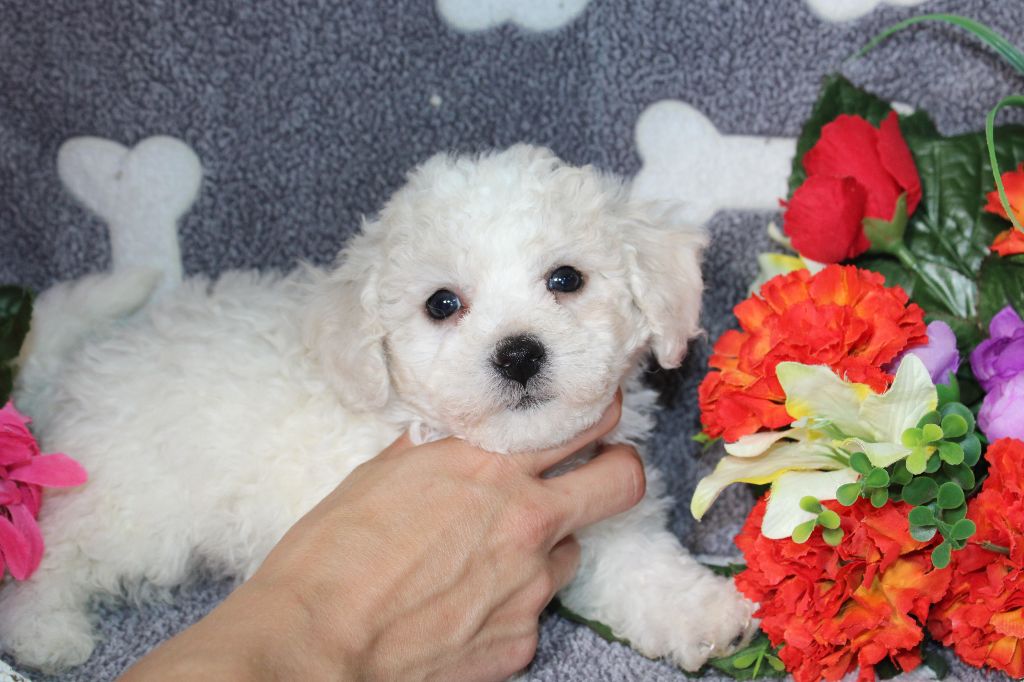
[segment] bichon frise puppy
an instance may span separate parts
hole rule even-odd
[[[610,440],[641,442],[652,426],[655,395],[635,379],[649,350],[664,367],[677,367],[699,323],[701,233],[662,224],[649,206],[631,201],[622,183],[588,168],[569,167],[544,149],[518,145],[506,151],[475,157],[436,156],[411,173],[407,183],[344,249],[334,270],[302,268],[286,276],[231,271],[214,282],[196,277],[163,297],[145,302],[155,278],[145,273],[95,276],[53,288],[39,299],[15,399],[34,422],[44,450],[68,452],[87,468],[91,480],[79,489],[49,492],[39,520],[49,547],[35,576],[0,590],[0,643],[23,664],[52,669],[83,663],[95,647],[88,602],[96,593],[137,593],[182,584],[197,561],[243,578],[252,574],[285,531],[351,471],[412,426],[421,433],[456,434],[499,454],[558,445],[595,422],[621,386],[625,394],[622,421]],[[665,526],[668,506],[657,472],[648,469],[648,494],[636,508],[577,533],[583,551],[578,576],[559,596],[569,608],[609,626],[647,656],[666,656],[692,671],[748,629],[752,609],[726,579],[715,576],[692,559]]]

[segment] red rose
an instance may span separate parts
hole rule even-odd
[[[818,262],[835,263],[855,257],[868,249],[870,244],[863,231],[863,219],[870,218],[892,221],[899,195],[906,193],[907,215],[913,214],[921,199],[921,183],[912,155],[900,131],[897,115],[892,111],[877,129],[860,116],[841,115],[822,128],[820,140],[804,156],[803,163],[808,178],[794,193],[789,202],[785,202],[784,228],[794,247],[801,255]]]
[[[929,619],[929,630],[936,639],[953,648],[964,661],[978,667],[985,665],[1004,671],[1015,678],[1024,678],[1024,442],[1008,438],[995,441],[985,454],[991,468],[981,492],[968,506],[968,517],[977,524],[977,530],[966,548],[954,554],[952,582],[946,595],[935,607]],[[993,551],[987,547],[1003,548],[1008,554]]]

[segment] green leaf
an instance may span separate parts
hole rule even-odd
[[[10,395],[13,389],[13,375],[10,367],[0,367],[0,407],[4,406],[10,398]]]
[[[958,402],[972,407],[976,404],[980,405],[983,398],[984,394],[974,374],[969,362],[962,362],[957,374],[957,380],[960,386],[961,394],[961,398]],[[967,355],[973,349],[973,345],[960,351]],[[987,325],[986,327],[986,337],[987,335]]]
[[[950,532],[950,537],[957,540],[966,540],[973,536],[976,530],[976,525],[970,520],[965,518],[958,521],[954,524]]]
[[[924,440],[922,428],[910,428],[903,432],[901,439],[903,445],[909,448],[917,447],[923,444]]]
[[[792,540],[798,544],[802,544],[808,541],[816,526],[816,520],[813,519],[802,523],[795,527],[792,534]]]
[[[823,540],[829,545],[835,547],[841,544],[845,532],[840,528],[825,528],[822,532]]]
[[[20,315],[26,305],[31,306],[33,298],[32,292],[24,288],[12,285],[0,285],[0,319],[8,319]]]
[[[911,509],[908,516],[910,523],[917,526],[934,526],[936,522],[935,517],[931,509],[926,506],[919,506]]]
[[[853,453],[850,457],[850,467],[854,469],[857,473],[866,474],[872,470],[871,462],[865,453],[859,451]]]
[[[907,206],[907,196],[905,192],[898,197],[893,214],[893,219],[889,221],[877,218],[864,218],[862,222],[865,235],[871,243],[871,247],[875,252],[894,253],[902,243],[908,219]]]
[[[940,439],[943,435],[948,438],[958,438],[965,435],[968,430],[968,423],[960,414],[948,414],[942,418],[941,428],[936,427],[940,433]]]
[[[938,493],[938,486],[932,479],[925,477],[917,477],[904,487],[902,491],[902,498],[909,504],[917,506],[926,504],[934,499]]]
[[[849,483],[841,486],[837,489],[836,498],[843,506],[852,506],[860,496],[861,486],[857,483]]]
[[[839,515],[834,511],[826,509],[819,514],[817,518],[817,523],[826,529],[835,529],[839,528],[841,523]]]
[[[880,488],[872,491],[870,495],[870,503],[876,508],[881,508],[887,503],[889,498],[888,489]]]
[[[922,437],[924,442],[929,444],[934,443],[942,439],[944,434],[944,429],[937,425],[929,423],[923,426],[922,430]]]
[[[817,498],[810,496],[805,496],[799,500],[799,507],[804,511],[817,514],[822,511],[822,506]]]
[[[891,658],[884,658],[874,665],[874,672],[878,680],[888,680],[896,678],[900,674],[901,670],[896,665]]]
[[[785,669],[778,658],[776,650],[763,632],[759,632],[748,646],[726,657],[715,658],[708,660],[708,666],[728,676],[738,680],[750,680],[764,678],[777,678],[785,676]],[[742,668],[738,663],[744,664]]]
[[[960,443],[960,445],[964,452],[964,463],[972,467],[978,463],[981,453],[981,445],[980,440],[977,435],[972,433],[965,437]],[[969,489],[966,485],[964,489]]]
[[[911,481],[913,476],[907,469],[904,461],[900,461],[893,466],[893,470],[890,477],[891,482],[901,486],[905,485]]]
[[[702,452],[707,452],[713,445],[721,440],[721,437],[712,438],[702,431],[696,435],[692,437],[692,440],[702,445]]]
[[[615,642],[630,646],[629,641],[618,637],[613,633],[610,627],[605,624],[598,621],[588,619],[567,608],[557,598],[552,600],[549,607],[557,613],[568,620],[581,624],[589,628],[608,642]]]
[[[942,521],[947,524],[954,525],[958,522],[966,517],[967,511],[967,504],[963,504],[958,507],[951,509],[943,510],[941,513]]]
[[[32,296],[30,292],[19,287],[8,286],[0,286],[0,364],[5,364],[15,359],[19,353],[30,326],[32,307]]]
[[[763,657],[763,652],[757,651],[748,651],[733,658],[733,665],[739,669],[745,669],[751,667],[759,658]]]
[[[950,372],[948,382],[936,385],[940,405],[944,405],[948,403],[960,401],[960,394],[959,383],[955,374]]]
[[[979,293],[979,318],[981,326],[986,329],[993,316],[1010,304],[1020,315],[1024,316],[1024,263],[1014,258],[1007,258],[992,254],[985,260],[980,272]]]
[[[909,530],[911,537],[918,542],[928,542],[934,537],[937,532],[937,528],[933,527],[912,526]]]
[[[957,484],[952,482],[948,482],[939,487],[937,495],[937,503],[941,509],[954,509],[964,504],[964,490]]]
[[[927,466],[929,455],[923,447],[915,447],[909,456],[905,459],[905,465],[908,471],[914,475],[918,475],[924,472]]]
[[[989,245],[1006,224],[1000,217],[983,211],[984,194],[994,188],[984,134],[973,133],[954,137],[908,140],[921,177],[924,199],[911,217],[907,230],[906,245],[919,263],[924,274],[939,284],[943,298],[938,298],[918,280],[914,286],[914,300],[929,312],[943,312],[971,321],[978,335],[984,332],[977,310],[978,289],[977,280],[982,264],[989,255]],[[1015,159],[1024,158],[1024,127],[1000,128],[997,158],[1001,164],[1008,165]]]
[[[865,478],[865,483],[868,487],[877,488],[885,487],[889,485],[890,479],[889,475],[884,469],[878,468],[874,468]]]
[[[913,273],[897,261],[887,257],[874,255],[868,252],[868,254],[856,259],[855,263],[858,267],[876,272],[884,277],[886,286],[890,287],[897,286],[901,287],[908,295],[912,295],[915,278]]]
[[[953,465],[958,465],[962,463],[964,459],[964,450],[959,444],[952,442],[945,441],[938,444],[938,449],[941,459],[948,464]]]
[[[731,578],[743,572],[748,567],[744,564],[734,563],[721,564],[701,563],[713,573],[720,576]]]
[[[971,467],[964,463],[955,465],[943,464],[943,471],[947,476],[964,490],[967,491],[971,490],[975,487],[976,481],[975,475]]]
[[[949,672],[949,665],[943,656],[935,650],[925,650],[922,663],[933,670],[937,679],[941,680],[947,676]]]
[[[935,567],[939,569],[945,568],[949,565],[951,558],[951,552],[952,548],[950,544],[944,541],[933,550],[931,556],[932,562]]]

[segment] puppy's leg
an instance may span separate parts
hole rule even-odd
[[[84,663],[92,653],[96,640],[88,613],[88,601],[92,590],[87,583],[91,562],[80,555],[76,558],[60,552],[58,548],[48,547],[42,563],[34,575],[25,582],[9,582],[0,593],[0,642],[4,651],[14,656],[18,663],[49,672]]]
[[[585,617],[608,624],[617,636],[627,639],[640,652],[653,658],[667,656],[686,670],[695,671],[710,657],[725,654],[752,630],[751,617],[754,607],[735,590],[731,581],[714,574],[694,560],[666,527],[669,499],[662,496],[663,487],[657,472],[648,467],[648,494],[635,508],[576,533],[582,550],[580,567],[575,580],[561,592],[560,597],[567,607]]]

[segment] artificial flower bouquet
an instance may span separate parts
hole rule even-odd
[[[799,139],[780,230],[769,228],[787,252],[761,255],[762,273],[751,296],[734,308],[739,326],[718,338],[699,395],[705,442],[722,440],[726,454],[696,488],[690,509],[700,519],[724,488],[739,481],[768,487],[735,539],[746,565],[735,577],[736,586],[755,603],[767,642],[731,661],[733,668],[771,674],[791,673],[797,681],[838,680],[857,670],[861,679],[874,679],[876,667],[907,672],[922,663],[922,645],[927,637],[951,648],[966,663],[1024,676],[1024,226],[1024,127],[994,128],[995,108],[984,132],[943,138],[923,111],[900,116],[889,104],[837,76],[828,79]],[[1024,74],[1024,55],[980,24],[947,15],[926,17],[956,23],[985,39]]]

